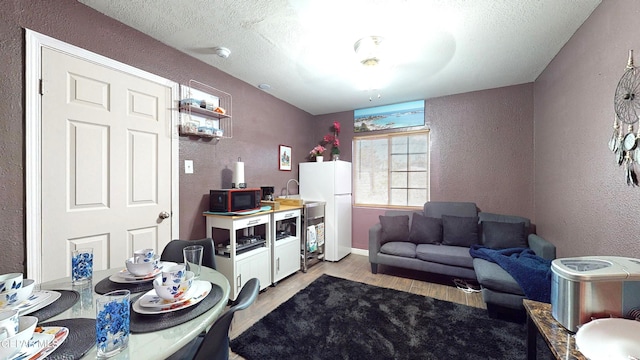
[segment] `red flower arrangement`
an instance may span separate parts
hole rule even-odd
[[[337,156],[340,152],[339,147],[340,143],[338,137],[338,136],[340,132],[340,123],[336,121],[334,121],[332,126],[331,129],[333,133],[330,133],[324,136],[323,141],[325,144],[329,144],[332,146],[331,153],[332,154]]]

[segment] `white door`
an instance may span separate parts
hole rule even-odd
[[[94,250],[94,270],[123,266],[126,258],[137,248],[153,248],[159,252],[171,239],[171,219],[164,218],[171,213],[171,91],[169,87],[84,60],[47,48],[42,48],[42,207],[41,280],[45,281],[70,275],[70,253],[72,249],[90,247]]]

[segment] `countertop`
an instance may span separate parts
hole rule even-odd
[[[577,360],[587,360],[576,347],[574,334],[565,329],[559,322],[555,320],[552,314],[551,304],[534,301],[526,299],[522,301],[528,315],[535,324],[538,330],[551,350],[556,359]]]
[[[274,209],[265,210],[247,214],[237,215],[232,215],[218,214],[206,212],[203,213],[203,216],[212,217],[230,218],[234,219],[250,217],[255,216],[259,216],[278,212],[287,211],[298,209],[302,209],[304,207],[301,205],[283,205],[281,204],[279,209],[274,210]]]

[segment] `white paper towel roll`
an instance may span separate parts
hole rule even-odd
[[[244,162],[236,162],[234,167],[233,182],[233,187],[238,188],[242,188],[246,187],[244,173]]]

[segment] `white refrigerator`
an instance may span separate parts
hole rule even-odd
[[[352,205],[351,201],[352,183],[351,162],[338,161],[309,162],[299,163],[299,190],[301,198],[305,200],[318,200],[326,202],[325,213],[325,260],[332,261],[338,261],[350,253],[352,246]]]

